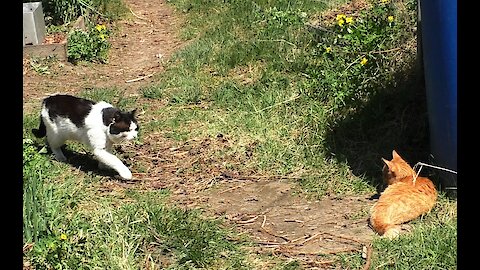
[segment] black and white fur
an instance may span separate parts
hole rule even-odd
[[[76,97],[69,95],[62,95],[60,94],[47,97],[43,100],[41,112],[39,129],[32,129],[32,133],[38,138],[46,137],[48,143],[56,159],[65,163],[66,159],[60,147],[68,140],[73,140],[78,141],[86,145],[92,149],[94,155],[99,162],[99,168],[104,169],[107,167],[113,169],[119,173],[120,177],[127,179],[132,179],[132,172],[123,164],[123,162],[112,153],[112,145],[127,140],[132,140],[138,136],[138,131],[139,127],[134,115],[136,109],[129,112],[124,112],[103,101],[96,103],[90,100]]]

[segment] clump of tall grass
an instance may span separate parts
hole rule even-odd
[[[42,6],[45,16],[47,25],[52,25],[56,26],[63,25],[67,25],[75,21],[79,16],[83,16],[88,21],[95,19],[106,21],[107,20],[115,20],[125,15],[128,9],[124,1],[120,0],[42,0]]]
[[[44,200],[41,198],[50,197],[51,199],[51,191],[45,189],[43,183],[47,179],[53,175],[50,172],[51,167],[53,166],[50,161],[40,154],[31,139],[24,139],[23,142],[23,204],[23,232],[24,242],[33,242],[39,239],[39,237],[48,232],[49,228],[48,219],[44,216],[54,209]]]

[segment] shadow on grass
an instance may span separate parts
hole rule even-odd
[[[70,149],[67,146],[63,145],[61,149],[67,159],[66,163],[81,171],[85,173],[93,173],[100,176],[106,177],[110,177],[114,178],[117,174],[114,170],[106,169],[98,169],[98,161],[93,158],[93,156],[87,153],[80,153]],[[50,147],[47,146],[47,155],[51,156],[52,159],[54,159],[53,154],[51,151]],[[42,144],[37,145],[38,151],[45,146]]]
[[[418,68],[396,76],[395,85],[381,90],[359,109],[334,126],[327,134],[326,141],[327,153],[332,153],[331,157],[343,162],[347,162],[354,174],[359,176],[363,175],[372,185],[377,187],[377,191],[383,188],[381,177],[381,171],[383,166],[382,157],[388,160],[392,158],[392,150],[394,149],[413,167],[418,161],[429,163],[429,138],[426,93],[423,78]],[[427,173],[422,170],[421,175],[430,177]]]
[[[62,150],[64,154],[67,159],[67,163],[80,170],[86,173],[92,172],[97,175],[107,177],[113,177],[118,174],[114,170],[106,169],[98,169],[98,161],[94,159],[92,155],[76,152],[72,150],[68,149],[68,147],[62,146]]]

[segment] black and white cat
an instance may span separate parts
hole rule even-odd
[[[118,172],[121,177],[125,179],[132,179],[132,172],[123,164],[123,162],[112,153],[112,145],[127,140],[132,140],[138,136],[139,127],[134,115],[136,109],[129,112],[124,112],[103,101],[96,103],[90,100],[84,99],[69,95],[59,95],[48,96],[42,101],[39,129],[32,129],[32,133],[38,138],[46,137],[49,145],[56,159],[65,163],[66,159],[60,147],[68,140],[73,140],[78,141],[90,147],[94,155],[99,162],[99,168],[104,169],[107,167],[113,169]]]

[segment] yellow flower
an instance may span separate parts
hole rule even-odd
[[[389,0],[380,0],[381,3],[385,4],[391,1]]]
[[[96,25],[96,27],[94,27],[98,30],[97,31],[101,32],[101,31],[106,29],[106,26],[104,25]]]
[[[361,60],[360,64],[363,66],[369,61],[367,60],[364,56]]]
[[[330,53],[332,49],[330,48],[332,47],[328,47],[325,49],[326,53]]]
[[[338,14],[336,18],[337,21],[342,20],[346,18],[346,15],[344,14]]]
[[[102,34],[99,35],[99,36],[102,41],[104,41],[106,39],[106,35]]]
[[[352,17],[348,17],[345,19],[346,23],[351,24],[353,23],[353,18]]]
[[[344,26],[342,25],[346,22],[342,19],[341,18],[338,22],[339,27],[340,26]]]
[[[394,21],[394,16],[388,16],[388,18],[387,19],[389,23],[390,21],[390,23]]]
[[[67,239],[67,235],[63,233],[60,235],[60,239],[62,240],[66,240]]]

